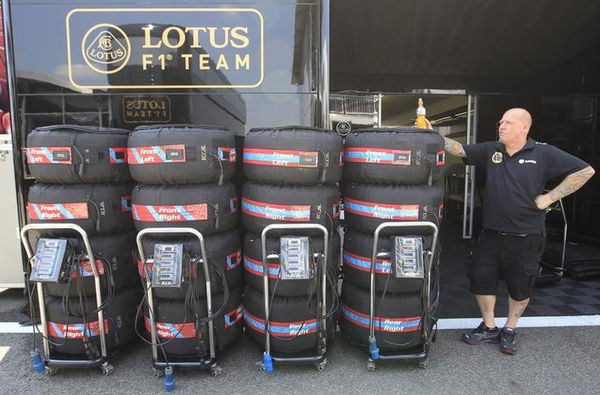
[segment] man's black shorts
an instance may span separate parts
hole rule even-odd
[[[522,236],[504,235],[492,230],[484,229],[480,236],[478,244],[473,257],[473,262],[468,274],[471,280],[471,293],[478,295],[496,295],[499,280],[503,279],[507,284],[508,292],[512,299],[519,301],[528,299],[539,269],[539,262],[546,242],[542,235],[532,235]]]

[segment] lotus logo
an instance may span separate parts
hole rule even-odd
[[[120,71],[127,63],[129,59],[131,46],[129,39],[123,30],[117,26],[106,23],[102,23],[94,26],[87,31],[82,42],[82,50],[83,56],[88,66],[93,70],[99,73],[106,74],[111,74]]]

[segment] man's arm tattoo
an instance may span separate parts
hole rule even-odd
[[[462,144],[457,142],[457,141],[444,137],[445,143],[445,148],[446,152],[447,152],[453,156],[460,157],[466,157],[466,153],[465,152]]]
[[[590,165],[588,167],[569,175],[555,188],[549,192],[548,191],[548,195],[552,200],[553,202],[557,201],[562,198],[571,194],[581,188],[595,173],[594,169]]]

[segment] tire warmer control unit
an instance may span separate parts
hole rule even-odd
[[[373,249],[371,260],[370,280],[369,332],[369,357],[367,363],[367,368],[370,372],[375,370],[377,360],[396,360],[417,361],[420,368],[426,368],[431,343],[435,341],[437,329],[433,329],[437,318],[431,310],[431,277],[435,259],[438,234],[438,228],[434,223],[423,221],[410,221],[406,222],[385,222],[380,224],[374,232]],[[377,344],[376,327],[381,328],[385,325],[382,319],[375,317],[375,301],[376,297],[375,278],[377,259],[381,258],[378,254],[378,244],[381,232],[394,228],[398,230],[403,228],[413,230],[421,228],[420,234],[424,234],[428,230],[433,234],[432,238],[431,249],[427,250],[423,247],[422,238],[415,236],[396,236],[394,242],[394,250],[390,257],[394,273],[396,278],[414,279],[419,277],[423,278],[422,302],[423,314],[419,326],[420,336],[422,341],[417,352],[388,352],[380,351]]]
[[[174,367],[200,368],[209,370],[213,377],[221,374],[222,368],[217,364],[215,342],[211,285],[206,248],[203,234],[192,228],[147,228],[140,231],[136,238],[138,249],[145,274],[145,292],[150,330],[153,360],[152,365],[157,376],[162,375],[162,368],[164,368],[164,382],[166,391],[171,392],[175,389]],[[203,268],[206,288],[205,292],[207,309],[209,353],[208,358],[201,356],[196,356],[188,358],[179,358],[175,360],[168,360],[158,337],[153,294],[153,288],[183,288],[184,270],[182,266],[183,244],[171,244],[167,241],[163,244],[156,244],[153,259],[147,259],[144,250],[142,240],[146,235],[150,236],[183,235],[191,235],[196,237],[199,241],[202,254],[201,264]],[[148,267],[151,263],[152,268],[150,273]]]
[[[108,326],[105,321],[100,276],[87,233],[84,229],[75,224],[30,224],[23,227],[20,234],[21,241],[25,249],[30,265],[29,281],[35,284],[38,299],[42,339],[42,355],[35,348],[32,352],[32,361],[35,371],[49,375],[55,374],[59,368],[90,368],[99,367],[104,375],[112,374],[115,367],[108,361],[107,342],[106,338]],[[55,231],[53,230],[76,231],[83,240],[88,260],[93,271],[95,290],[95,297],[97,312],[97,331],[100,342],[100,352],[89,353],[90,357],[86,359],[55,355],[50,346],[49,321],[47,316],[46,299],[44,292],[44,284],[65,282],[73,259],[73,247],[65,238],[39,238],[35,251],[31,248],[28,236],[29,231]],[[75,324],[71,325],[67,324],[63,326],[68,330],[72,327],[75,333],[79,325],[83,325],[81,340],[85,342],[88,336],[95,335],[96,327],[92,328],[93,323]],[[35,335],[37,325],[33,324],[33,330]],[[65,335],[65,345],[68,340],[69,336]],[[96,347],[88,341],[89,347]],[[33,315],[31,321],[36,322]],[[33,304],[31,298],[28,303]]]
[[[326,350],[327,342],[327,330],[326,326],[327,314],[326,294],[327,290],[327,262],[329,232],[323,225],[310,223],[305,224],[272,224],[265,227],[261,233],[263,274],[263,287],[265,320],[264,324],[265,334],[265,349],[261,366],[261,371],[270,372],[275,368],[273,362],[292,363],[312,363],[320,372],[327,364]],[[317,260],[321,265],[315,272],[320,275],[316,288],[321,290],[317,294],[316,322],[317,326],[318,340],[315,354],[301,357],[278,356],[271,353],[270,304],[269,277],[269,263],[275,259],[279,260],[282,279],[293,280],[307,279],[310,275],[309,270],[310,249],[308,243],[308,237],[300,236],[284,236],[280,237],[281,247],[280,254],[273,256],[267,254],[267,236],[270,231],[311,231],[309,230],[323,232],[323,251],[315,253]],[[300,327],[295,335],[300,333]]]

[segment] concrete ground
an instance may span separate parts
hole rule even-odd
[[[218,377],[211,377],[207,372],[188,370],[176,371],[177,393],[190,393],[208,392],[212,394],[263,393],[275,394],[288,393],[308,394],[332,392],[354,394],[372,393],[449,394],[513,393],[518,394],[600,394],[600,327],[571,327],[567,328],[521,328],[519,334],[520,348],[517,356],[508,356],[500,353],[496,345],[470,346],[459,341],[461,330],[441,330],[431,351],[428,369],[424,370],[411,364],[388,361],[379,362],[375,372],[368,372],[365,367],[366,355],[341,337],[336,338],[330,349],[328,366],[320,373],[310,365],[277,365],[273,373],[260,373],[256,364],[262,353],[247,339],[242,337],[235,347],[220,358],[224,373]],[[31,335],[21,334],[0,334],[0,394],[79,394],[146,394],[163,392],[162,379],[155,378],[150,367],[151,353],[149,347],[141,343],[133,344],[111,360],[116,368],[113,376],[102,376],[97,369],[85,370],[77,369],[65,370],[50,378],[32,371],[30,359]]]

